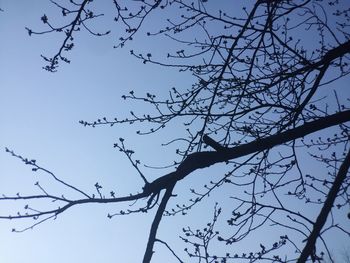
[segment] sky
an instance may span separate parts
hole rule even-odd
[[[40,192],[33,184],[38,180],[51,191],[59,191],[60,187],[50,181],[44,173],[32,173],[31,169],[5,152],[5,146],[26,157],[36,159],[38,163],[53,172],[60,178],[91,193],[95,192],[94,185],[98,181],[108,192],[113,190],[117,193],[126,194],[136,190],[141,190],[142,182],[123,155],[113,148],[113,144],[121,137],[127,138],[126,144],[134,149],[140,158],[151,165],[164,165],[173,160],[173,155],[164,156],[165,150],[158,146],[171,136],[171,132],[161,134],[162,140],[156,139],[158,135],[146,139],[134,136],[137,129],[128,125],[111,128],[86,128],[79,124],[80,120],[93,121],[101,117],[127,116],[132,107],[121,99],[122,95],[136,89],[140,93],[166,91],[168,87],[177,84],[178,72],[164,70],[160,71],[159,67],[146,66],[129,55],[129,49],[114,49],[117,32],[113,31],[114,35],[98,38],[82,33],[77,40],[77,49],[70,53],[71,65],[62,64],[58,71],[53,74],[40,69],[46,65],[39,54],[49,55],[56,51],[60,38],[53,35],[29,37],[24,27],[43,29],[40,17],[44,14],[57,16],[59,12],[46,0],[35,1],[0,1],[0,6],[5,11],[0,13],[0,58],[1,83],[0,88],[0,190],[1,194],[32,193]],[[144,252],[152,216],[135,216],[107,218],[107,214],[117,212],[121,209],[119,205],[101,206],[90,205],[71,209],[55,220],[44,224],[24,233],[11,233],[12,228],[18,229],[31,225],[32,221],[0,221],[0,261],[10,263],[26,262],[31,263],[58,262],[140,262]],[[169,259],[169,253],[160,247],[154,258],[155,262],[162,262],[160,258],[165,255]],[[1,205],[0,213],[16,210],[15,203],[7,203],[8,207]],[[145,172],[153,179],[160,175],[159,171],[149,170]],[[156,154],[163,155],[162,160],[154,159]],[[104,11],[108,13],[109,7],[102,4]],[[182,74],[182,84],[186,82]],[[26,204],[19,204],[21,208]]]
[[[4,151],[6,147],[25,157],[37,160],[38,164],[53,172],[60,178],[92,194],[97,181],[107,193],[112,190],[122,196],[142,187],[142,182],[123,155],[112,146],[121,137],[126,138],[126,142],[145,163],[156,166],[165,165],[173,161],[174,153],[159,145],[177,136],[178,132],[175,125],[166,130],[146,138],[136,135],[137,126],[122,125],[114,127],[91,128],[80,125],[79,120],[91,121],[104,117],[127,116],[130,110],[145,111],[138,103],[131,105],[120,97],[134,89],[140,94],[150,93],[166,94],[169,87],[190,85],[192,79],[190,75],[182,74],[173,69],[166,69],[151,65],[145,65],[129,55],[129,49],[138,48],[162,51],[167,47],[165,42],[136,41],[126,48],[112,49],[119,32],[117,28],[109,28],[112,9],[110,3],[104,2],[100,7],[106,14],[95,26],[103,31],[112,29],[111,35],[97,38],[82,32],[76,40],[76,48],[68,55],[72,62],[68,64],[61,63],[57,73],[52,74],[41,69],[45,64],[39,54],[49,55],[56,51],[61,37],[54,35],[29,37],[25,27],[43,29],[40,17],[44,14],[57,16],[58,11],[46,0],[27,1],[23,0],[0,0],[0,7],[5,11],[0,13],[0,183],[0,194],[10,195],[18,192],[22,194],[39,193],[38,188],[34,184],[38,181],[47,189],[57,193],[62,189],[43,173],[33,173],[29,167]],[[132,215],[108,219],[106,214],[120,211],[122,205],[88,205],[69,209],[53,221],[46,222],[24,233],[11,233],[12,228],[21,229],[30,225],[32,221],[0,221],[0,262],[12,263],[105,262],[140,262],[144,251],[154,210],[147,215]],[[159,235],[178,247],[183,245],[178,238],[181,228],[188,225],[202,226],[208,218],[202,216],[203,210],[195,208],[188,217],[165,217],[159,229]],[[153,262],[176,262],[165,248],[157,244]],[[0,214],[23,207],[23,203],[8,203],[0,205]],[[150,179],[162,175],[164,171],[144,169]],[[201,209],[213,212],[215,199],[204,204]],[[196,183],[196,174],[186,181],[190,185]],[[219,170],[208,171],[208,180]]]
[[[131,59],[127,52],[118,52],[112,48],[114,43],[110,39],[101,41],[89,36],[81,40],[79,53],[72,54],[72,65],[65,65],[54,75],[41,69],[44,64],[40,54],[54,50],[57,46],[52,45],[52,40],[46,41],[46,37],[28,37],[25,26],[40,26],[40,18],[45,11],[53,9],[47,1],[6,1],[1,1],[1,6],[4,10],[0,18],[0,30],[2,37],[0,49],[1,95],[0,118],[1,122],[0,169],[1,191],[9,194],[19,191],[25,193],[35,192],[34,183],[46,175],[33,173],[18,160],[5,153],[4,147],[8,147],[18,153],[37,160],[40,164],[51,170],[61,178],[92,192],[97,181],[120,192],[128,192],[127,187],[135,181],[139,179],[123,157],[112,146],[119,138],[136,132],[128,126],[111,129],[95,129],[85,128],[77,122],[82,119],[94,120],[104,114],[126,116],[128,105],[122,104],[121,95],[136,87],[151,88],[144,85],[152,80],[153,76],[148,69],[135,60]],[[151,218],[133,216],[108,219],[106,213],[120,210],[113,207],[88,206],[75,208],[53,222],[49,222],[31,231],[19,234],[10,233],[13,227],[19,227],[22,223],[2,221],[0,228],[0,261],[9,263],[30,262],[117,262],[138,262],[143,253]],[[140,145],[139,149],[150,147],[149,143],[135,139],[130,145]],[[22,226],[28,226],[31,222],[26,221]]]

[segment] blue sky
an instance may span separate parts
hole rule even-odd
[[[43,14],[60,13],[46,0],[34,1],[0,1],[1,7],[5,12],[0,13],[0,33],[2,37],[0,48],[0,70],[1,74],[0,97],[0,164],[1,193],[5,194],[28,193],[39,193],[34,184],[38,180],[50,190],[59,191],[58,186],[50,181],[45,174],[33,172],[18,160],[5,153],[5,146],[24,156],[36,159],[40,164],[60,177],[90,193],[94,192],[94,183],[99,182],[108,192],[113,189],[116,193],[125,194],[141,189],[142,182],[125,158],[112,146],[121,136],[129,139],[125,142],[131,147],[135,147],[136,154],[151,165],[162,165],[172,161],[174,155],[167,153],[158,146],[172,136],[170,132],[160,134],[146,139],[135,136],[136,129],[128,125],[111,128],[106,127],[97,129],[85,128],[77,122],[82,119],[91,121],[104,116],[111,117],[127,115],[131,109],[130,104],[121,99],[121,95],[136,89],[140,93],[165,91],[178,82],[178,72],[161,70],[157,67],[144,65],[129,55],[129,49],[112,49],[116,35],[100,38],[96,38],[83,33],[77,39],[77,49],[69,54],[72,63],[68,65],[62,64],[57,73],[52,74],[40,69],[45,65],[39,54],[49,55],[56,51],[60,38],[53,35],[47,37],[37,36],[29,37],[24,26],[36,29],[43,29],[40,18]],[[118,212],[123,206],[115,205],[105,206],[91,205],[72,209],[54,221],[48,222],[32,230],[20,234],[10,233],[13,227],[19,229],[30,225],[31,221],[0,221],[0,261],[9,263],[30,262],[42,263],[51,262],[139,262],[143,255],[151,221],[151,216],[140,216],[116,217],[111,220],[106,217],[108,213]],[[8,207],[2,205],[1,212],[17,210],[14,203],[8,203]],[[156,178],[161,172],[148,169],[149,179]],[[156,263],[162,253],[161,247],[154,258]],[[182,74],[182,84],[186,82]],[[161,158],[153,158],[160,154]]]
[[[127,112],[126,105],[121,105],[120,95],[137,86],[142,86],[141,78],[145,81],[150,80],[150,76],[141,65],[122,52],[118,53],[110,47],[114,44],[109,41],[102,53],[91,51],[101,43],[91,38],[84,39],[95,43],[84,45],[82,39],[81,54],[72,54],[74,62],[55,74],[51,74],[41,70],[43,62],[39,55],[54,49],[51,41],[45,42],[45,38],[37,37],[29,38],[23,26],[36,25],[44,11],[52,9],[45,1],[38,1],[33,5],[27,1],[1,1],[4,11],[1,15],[0,30],[3,36],[0,49],[1,57],[0,67],[1,75],[1,144],[0,161],[1,190],[10,193],[14,191],[29,192],[35,191],[34,183],[46,175],[31,173],[29,169],[3,151],[6,146],[19,153],[38,160],[42,165],[52,170],[61,178],[92,192],[94,184],[98,181],[119,190],[138,179],[122,157],[112,147],[114,142],[120,137],[135,132],[126,127],[111,129],[94,129],[84,128],[77,122],[83,118],[91,121],[105,113],[113,114],[117,112],[123,115]],[[132,217],[108,220],[107,213],[114,210],[93,206],[72,209],[55,221],[22,234],[11,234],[11,228],[22,223],[8,222],[1,222],[0,253],[2,262],[94,262],[113,261],[118,257],[123,262],[136,262],[141,257],[148,232],[149,219]],[[139,70],[136,79],[134,68]]]
[[[142,187],[142,182],[123,155],[112,147],[119,137],[127,138],[126,142],[143,162],[153,166],[165,165],[173,161],[175,153],[159,145],[180,134],[175,123],[166,130],[145,138],[136,135],[137,126],[122,125],[111,128],[84,128],[78,120],[92,121],[102,117],[126,116],[130,110],[143,111],[148,110],[122,100],[120,96],[134,89],[140,94],[150,93],[167,94],[168,87],[189,85],[192,79],[189,75],[151,65],[145,65],[129,55],[129,49],[154,50],[161,51],[167,48],[166,42],[147,42],[142,38],[124,49],[112,49],[119,30],[112,27],[112,34],[99,39],[82,32],[76,40],[76,48],[68,55],[72,62],[68,65],[62,63],[57,73],[52,74],[40,69],[45,65],[39,54],[49,55],[56,51],[61,38],[57,35],[28,37],[25,26],[35,29],[43,28],[40,18],[44,13],[55,16],[58,12],[47,0],[25,1],[1,0],[0,7],[5,11],[0,13],[0,76],[0,193],[10,195],[18,192],[26,194],[38,192],[35,182],[39,181],[47,190],[60,192],[61,188],[42,173],[34,173],[25,165],[5,152],[3,148],[7,147],[26,157],[36,159],[39,164],[53,172],[62,179],[90,193],[94,192],[94,183],[99,182],[107,192],[112,190],[120,194],[127,194]],[[23,233],[10,233],[13,227],[19,229],[30,225],[31,221],[0,221],[0,261],[8,263],[85,262],[140,262],[144,251],[152,215],[133,215],[108,219],[106,214],[119,211],[123,205],[90,205],[72,208],[54,221],[50,221]],[[200,207],[193,210],[191,216],[163,218],[158,235],[181,249],[182,243],[178,241],[179,230],[186,225],[202,226],[210,219],[203,216],[203,211],[213,211],[215,197]],[[165,248],[157,244],[154,262],[176,262]],[[199,177],[207,174],[208,181],[221,171],[220,166],[216,169],[212,169],[204,173],[194,173],[185,183],[195,185]],[[106,3],[102,6],[107,14],[95,26],[103,31],[110,28],[106,26],[112,18],[107,13],[112,11]],[[23,204],[8,203],[0,208],[0,213],[16,209],[17,205],[22,208]],[[150,180],[164,173],[164,171],[144,169]],[[249,239],[242,246],[249,246]],[[177,191],[189,191],[187,187]],[[223,188],[223,193],[230,190]]]

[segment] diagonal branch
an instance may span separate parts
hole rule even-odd
[[[340,188],[347,175],[350,165],[350,150],[341,166],[330,190],[321,211],[314,224],[313,229],[307,240],[307,243],[302,251],[297,263],[302,263],[306,262],[307,258],[312,255],[315,247],[316,241],[320,234],[320,232],[325,224],[328,216],[332,208]]]
[[[161,188],[162,190],[182,179],[192,172],[198,169],[205,168],[218,163],[225,162],[254,153],[272,148],[276,146],[305,136],[312,133],[337,125],[350,121],[350,110],[339,112],[316,120],[284,132],[280,133],[261,139],[256,140],[242,145],[230,148],[222,148],[218,151],[206,151],[193,153],[187,156],[187,157],[179,166],[176,171],[163,176],[150,183],[145,185],[144,192],[159,192]],[[210,142],[210,146],[215,145],[207,137],[205,142]],[[214,148],[219,149],[216,144]]]
[[[172,194],[172,191],[175,185],[175,183],[174,183],[167,188],[165,193],[159,206],[155,216],[153,220],[146,249],[143,260],[143,263],[149,263],[151,260],[153,253],[153,247],[156,240],[156,235],[159,224],[161,220],[167,204]]]
[[[305,136],[332,126],[341,124],[350,121],[350,110],[341,112],[336,113],[305,124],[293,129],[245,144],[231,148],[221,148],[215,147],[219,151],[212,151],[198,152],[188,155],[184,161],[178,166],[177,170],[162,176],[150,183],[146,183],[142,192],[132,195],[113,198],[93,198],[89,197],[85,199],[71,200],[55,196],[48,195],[42,196],[34,195],[30,196],[0,197],[0,201],[7,200],[18,200],[20,199],[33,200],[38,198],[58,200],[68,203],[56,209],[34,214],[7,216],[0,215],[0,219],[13,219],[28,218],[48,214],[60,214],[72,206],[91,203],[109,203],[126,202],[149,197],[159,193],[163,189],[172,189],[176,183],[184,178],[189,174],[198,169],[208,167],[217,163],[225,162],[237,158],[268,149],[273,147]],[[212,145],[214,140],[206,138],[206,142]]]

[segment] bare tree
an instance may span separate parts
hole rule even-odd
[[[145,32],[149,37],[170,39],[178,49],[167,54],[166,59],[158,59],[152,52],[141,53],[131,50],[130,54],[145,63],[175,68],[194,77],[191,87],[169,89],[169,98],[159,98],[154,94],[138,95],[133,90],[122,98],[126,100],[141,101],[154,108],[149,114],[132,112],[128,118],[102,119],[95,121],[80,121],[85,126],[109,126],[147,122],[144,130],[136,131],[141,137],[167,128],[169,123],[181,123],[178,134],[184,134],[168,143],[178,146],[172,171],[151,182],[144,173],[140,161],[134,158],[134,151],[127,147],[125,139],[121,138],[114,146],[126,156],[144,183],[142,188],[127,196],[117,196],[112,191],[108,198],[97,182],[95,194],[87,193],[61,179],[35,162],[6,149],[9,153],[31,166],[33,171],[43,171],[55,180],[82,197],[75,199],[49,193],[38,184],[42,193],[25,196],[20,195],[0,197],[0,201],[19,200],[34,202],[39,199],[56,202],[57,207],[43,211],[26,204],[25,210],[9,216],[1,215],[3,219],[34,218],[34,222],[29,228],[56,217],[77,204],[132,202],[139,200],[138,207],[107,216],[124,215],[156,209],[142,262],[151,262],[155,241],[165,245],[179,262],[184,262],[166,242],[157,237],[157,229],[164,216],[188,213],[191,208],[210,198],[210,194],[225,186],[231,189],[231,217],[220,220],[222,200],[218,200],[213,214],[206,215],[213,220],[202,230],[182,229],[188,257],[198,262],[291,262],[322,261],[325,252],[331,258],[325,234],[333,233],[350,237],[350,230],[344,219],[349,210],[350,159],[349,144],[350,133],[349,126],[350,117],[349,100],[341,94],[348,94],[344,80],[348,81],[350,44],[350,4],[346,1],[298,0],[259,0],[242,9],[240,16],[236,16],[233,2],[228,2],[225,10],[218,10],[214,1],[157,0],[123,1],[114,0],[117,26],[125,28],[126,34],[115,47],[124,47],[142,32],[144,23],[154,15],[166,12],[171,15],[154,31]],[[56,55],[43,57],[47,64],[44,68],[52,72],[56,71],[61,62],[69,62],[67,55],[80,31],[84,29],[96,36],[102,36],[111,32],[97,33],[89,23],[101,15],[94,12],[91,0],[71,1],[65,5],[52,1],[66,20],[66,25],[58,27],[45,15],[41,18],[48,30],[37,31],[27,28],[29,35],[56,33],[64,36]],[[226,166],[216,180],[192,189],[187,203],[169,207],[169,200],[177,200],[176,189],[184,178],[199,169],[206,168],[223,162]],[[273,225],[279,232],[280,239],[270,245],[261,240],[256,241],[261,249],[240,254],[221,254],[209,249],[211,242],[222,246],[236,244],[269,225]],[[306,167],[308,162],[318,162],[323,168],[323,174],[308,174]],[[312,216],[303,213],[304,208],[317,207],[319,214]],[[225,232],[219,231],[224,226]]]

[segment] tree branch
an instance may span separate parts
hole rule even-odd
[[[297,263],[302,263],[306,262],[307,258],[312,255],[315,247],[316,241],[319,236],[320,232],[322,229],[332,208],[338,193],[343,182],[346,178],[350,165],[350,151],[349,151],[344,161],[340,167],[337,175],[333,183],[328,195],[319,215],[316,220],[314,224],[313,229],[307,240],[307,243],[302,251]]]
[[[195,170],[208,167],[217,163],[224,162],[251,154],[257,152],[269,149],[281,144],[297,139],[332,126],[341,124],[350,121],[350,110],[339,112],[304,124],[296,128],[261,139],[256,140],[249,143],[219,151],[206,151],[193,153],[187,156],[187,157],[179,166],[176,171],[163,176],[150,183],[144,187],[144,192],[152,192],[159,191],[166,188],[170,185],[182,179]]]
[[[165,193],[159,206],[152,224],[146,249],[143,260],[143,263],[149,263],[151,260],[153,253],[153,247],[156,240],[156,235],[158,227],[166,207],[167,203],[172,195],[172,191],[175,185],[175,183],[174,183],[167,188]]]

